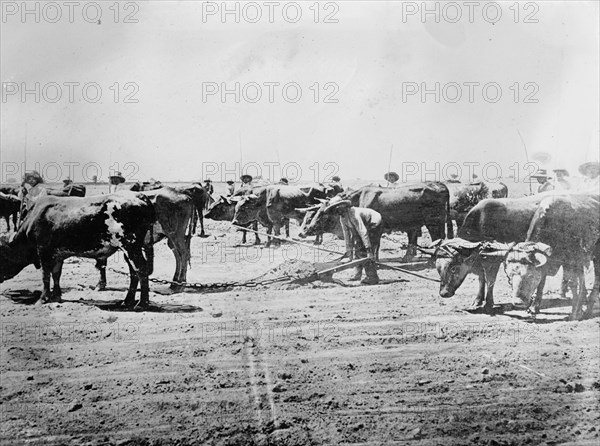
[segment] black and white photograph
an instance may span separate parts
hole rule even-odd
[[[422,446],[600,446],[600,4],[597,0],[489,1],[391,1],[0,0],[0,445],[191,446],[417,445]]]

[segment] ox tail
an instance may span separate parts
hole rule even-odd
[[[186,249],[187,257],[186,261],[191,269],[191,240],[196,230],[198,219],[199,217],[202,221],[202,211],[198,210],[192,202],[192,210],[191,217],[189,221],[188,228],[185,238]]]
[[[154,225],[152,224],[148,232],[146,239],[148,242],[144,244],[143,248],[147,263],[147,275],[149,276],[153,274],[154,260],[154,237],[153,233],[154,229]]]
[[[451,217],[450,206],[450,193],[447,187],[446,190],[446,220],[447,238],[454,238],[454,234],[453,221]]]

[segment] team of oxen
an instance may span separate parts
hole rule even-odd
[[[555,275],[563,267],[563,292],[570,290],[573,296],[572,319],[577,319],[589,314],[599,293],[600,223],[599,195],[557,193],[551,192],[514,199],[507,198],[508,190],[504,184],[423,182],[395,187],[365,186],[357,190],[345,190],[340,194],[354,206],[373,209],[381,214],[385,230],[406,232],[408,236],[407,260],[419,250],[434,257],[441,281],[440,297],[452,297],[471,271],[479,276],[479,291],[473,304],[473,310],[494,313],[493,291],[498,272],[503,265],[511,284],[513,297],[520,300],[533,316],[539,311],[546,277]],[[289,238],[289,220],[295,220],[300,227],[300,237],[314,236],[319,244],[324,233],[342,234],[339,219],[325,212],[328,202],[338,191],[321,184],[302,188],[282,184],[241,188],[231,197],[221,196],[209,206],[210,198],[200,184],[175,188],[164,186],[151,190],[137,185],[129,192],[89,197],[44,197],[26,214],[12,236],[0,237],[0,282],[14,276],[31,263],[43,271],[42,301],[59,300],[61,293],[59,281],[64,260],[72,256],[94,258],[100,273],[99,289],[106,287],[106,260],[119,249],[125,252],[130,271],[130,285],[123,305],[136,306],[135,293],[139,282],[141,291],[139,307],[148,307],[148,278],[153,268],[153,244],[165,237],[175,256],[176,266],[172,287],[177,291],[183,289],[190,257],[190,243],[199,221],[204,236],[204,218],[230,222],[256,231],[259,224],[267,228],[267,246],[280,244],[282,227]],[[9,190],[2,190],[0,197],[0,216],[12,216],[21,203]],[[588,296],[584,278],[585,269],[593,259],[596,280]],[[417,240],[424,226],[434,241],[429,247],[417,246]],[[457,222],[458,234],[454,237],[453,220]],[[49,289],[51,276],[55,287]],[[255,231],[255,243],[261,243]]]

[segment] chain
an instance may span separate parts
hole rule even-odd
[[[220,282],[208,284],[205,284],[197,282],[180,282],[163,279],[149,277],[148,279],[150,282],[167,285],[173,285],[197,289],[224,289],[236,287],[242,287],[253,288],[258,286],[271,284],[273,283],[297,279],[294,277],[286,275],[282,277],[262,280],[263,281],[252,280],[245,282]],[[108,270],[123,275],[129,275],[129,273],[111,267],[107,267]]]

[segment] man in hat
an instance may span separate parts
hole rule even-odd
[[[242,181],[242,185],[241,188],[251,188],[253,187],[252,182],[253,178],[251,175],[245,174],[241,176],[240,179]]]
[[[341,183],[341,178],[336,175],[332,177],[330,185],[334,192],[334,196],[344,191],[344,189]]]
[[[591,162],[587,162],[583,164],[579,167],[579,171],[584,177],[580,187],[580,192],[600,193],[600,163],[596,161]]]
[[[397,187],[397,181],[398,181],[400,177],[399,176],[396,172],[389,172],[385,174],[384,173],[384,178],[388,183],[388,187]]]
[[[359,259],[366,258],[370,260],[355,268],[355,275],[349,280],[360,280],[362,275],[363,264],[366,276],[361,283],[369,285],[373,284],[377,284],[379,280],[375,263],[378,258],[378,254],[383,227],[381,215],[377,211],[367,208],[353,207],[350,201],[337,196],[330,200],[323,213],[331,212],[339,217],[343,232],[346,248],[346,252],[344,261],[348,262],[353,260],[353,258]]]
[[[41,198],[47,195],[46,189],[43,185],[44,181],[40,174],[36,171],[32,171],[25,174],[18,197],[21,199],[21,213],[19,223],[29,209]]]
[[[531,175],[531,178],[536,179],[539,184],[537,192],[538,193],[549,191],[554,189],[554,185],[550,182],[545,169],[540,169],[533,175]]]
[[[571,190],[571,185],[567,178],[569,174],[568,170],[564,169],[555,169],[552,171],[556,174],[556,179],[553,183],[555,190]]]
[[[235,186],[234,181],[230,180],[229,180],[226,182],[227,184],[226,188],[227,192],[227,197],[233,196],[235,192]]]
[[[284,178],[281,178],[278,184],[281,185],[289,185],[289,182],[287,178],[283,177]]]
[[[122,184],[126,181],[121,172],[115,172],[113,175],[109,176],[109,193],[114,192],[116,192],[120,184]]]
[[[210,179],[206,179],[205,181],[204,179],[204,186],[203,186],[205,190],[211,197],[214,192],[214,188]]]

